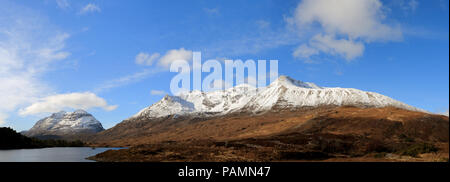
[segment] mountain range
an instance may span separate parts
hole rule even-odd
[[[387,107],[392,107],[415,111],[424,111],[388,97],[377,93],[363,91],[351,88],[338,88],[320,87],[313,83],[299,81],[286,76],[281,76],[266,87],[259,88],[246,84],[239,85],[228,89],[209,92],[202,92],[197,90],[186,92],[176,96],[167,95],[153,105],[143,109],[133,116],[123,121],[126,122],[163,119],[170,116],[173,118],[180,117],[196,117],[207,118],[239,113],[258,114],[270,111],[284,110],[286,109],[290,110],[302,108],[309,108],[347,106],[352,106],[366,108],[372,107],[376,108]],[[96,133],[104,130],[100,122],[90,114],[83,110],[77,110],[73,112],[68,112],[62,111],[40,120],[29,130],[23,133],[29,136],[52,135],[70,135],[80,133]]]
[[[93,146],[129,147],[128,149],[109,151],[94,156],[90,159],[100,161],[268,161],[313,160],[347,160],[351,158],[360,157],[357,161],[366,160],[397,161],[402,159],[402,155],[416,156],[425,153],[440,151],[423,158],[424,161],[439,161],[448,157],[449,125],[448,116],[433,114],[377,93],[350,88],[333,88],[319,86],[313,83],[299,81],[286,76],[281,76],[266,87],[259,88],[246,84],[238,85],[232,88],[208,92],[195,91],[185,92],[175,96],[166,95],[162,99],[109,129],[105,130],[93,116],[82,110],[55,113],[37,122],[35,126],[24,134],[31,136],[77,136],[89,133],[83,140]],[[389,158],[383,155],[389,152]],[[381,158],[373,157],[382,154]]]

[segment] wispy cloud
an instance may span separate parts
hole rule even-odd
[[[151,66],[154,62],[154,61],[160,57],[160,54],[158,53],[149,54],[144,52],[140,52],[135,58],[135,63],[141,65]]]
[[[406,15],[411,14],[409,13],[414,13],[419,6],[421,4],[417,1],[419,0],[394,0],[396,1],[389,2],[387,3],[391,3],[395,8],[395,6],[400,8],[405,14]]]
[[[93,90],[95,91],[93,92],[97,93],[105,91],[118,87],[124,86],[129,84],[138,82],[148,77],[149,76],[159,72],[161,71],[157,69],[145,69],[145,70],[133,73],[132,74],[123,76],[116,79],[110,80],[103,83],[99,86]]]
[[[100,7],[95,4],[91,3],[90,3],[86,5],[79,11],[79,14],[84,14],[97,12],[101,12],[101,11]]]
[[[115,88],[138,82],[147,78],[150,76],[158,73],[167,71],[173,61],[180,60],[192,61],[192,54],[193,54],[191,50],[187,50],[183,48],[178,49],[173,49],[169,50],[162,56],[158,53],[151,53],[141,52],[136,55],[135,59],[135,63],[139,65],[147,66],[151,66],[146,69],[127,75],[114,79],[105,82],[101,84],[101,85],[94,89],[94,92],[97,93],[109,90]],[[152,64],[156,63],[156,65]]]
[[[153,95],[161,95],[159,96],[163,95],[166,95],[168,93],[162,90],[151,90],[150,94]]]
[[[47,72],[50,66],[59,60],[67,58],[70,54],[70,52],[65,51],[65,41],[69,38],[69,34],[61,32],[48,23],[45,18],[24,7],[20,7],[15,4],[0,7],[0,24],[0,104],[0,118],[3,122],[7,119],[10,112],[14,112],[17,108],[31,103],[46,95],[53,89],[41,79],[41,76]]]
[[[66,9],[70,7],[70,5],[68,1],[69,0],[56,0],[56,3],[58,7],[62,9]]]
[[[436,30],[427,29],[426,27],[419,27],[407,26],[405,25],[401,28],[403,28],[403,32],[405,35],[419,38],[423,39],[436,40],[448,41],[449,37],[449,36],[448,32]]]
[[[158,53],[157,52],[153,53],[140,52],[135,58],[135,63],[141,65],[151,66],[156,61],[156,65],[163,69],[167,70],[174,61],[179,60],[191,61],[192,59],[193,51],[191,50],[187,50],[183,48],[178,48],[180,49],[173,49],[169,50],[163,55],[162,56]]]
[[[408,6],[406,6],[408,10],[410,10],[414,12],[418,7],[419,6],[419,2],[416,0],[410,0],[407,5]]]
[[[270,22],[265,20],[259,20],[255,22],[258,27],[262,29],[264,28],[268,28],[270,26]]]
[[[294,45],[300,42],[301,39],[295,34],[297,33],[283,27],[278,29],[264,29],[256,33],[251,35],[247,34],[238,36],[230,39],[218,40],[211,44],[206,45],[196,48],[196,50],[202,50],[202,56],[216,58],[224,57],[231,58],[236,56],[240,56],[246,54],[256,54],[264,51],[282,46],[289,45]]]

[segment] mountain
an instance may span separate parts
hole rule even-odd
[[[171,115],[199,115],[205,117],[221,115],[237,112],[245,112],[258,113],[278,109],[310,107],[331,106],[383,107],[393,107],[416,111],[424,111],[377,93],[362,91],[357,89],[349,88],[334,88],[320,87],[313,83],[298,81],[286,76],[281,76],[265,88],[258,88],[245,84],[224,90],[209,92],[192,91],[175,96],[166,95],[162,100],[142,110],[127,120],[135,120],[139,118],[159,118]]]
[[[386,107],[403,109],[413,111],[424,112],[424,111],[395,100],[386,96],[376,93],[363,91],[351,88],[331,88],[318,86],[313,83],[298,81],[286,76],[281,76],[265,88],[256,88],[247,84],[243,84],[232,88],[210,92],[206,92],[194,91],[183,93],[177,96],[171,96],[167,95],[159,101],[152,105],[143,109],[133,116],[127,119],[110,129],[100,133],[97,138],[102,141],[130,138],[168,131],[171,126],[190,126],[193,122],[209,120],[217,118],[227,118],[235,116],[243,117],[261,115],[284,111],[290,111],[303,113],[307,110],[319,110],[325,108],[330,108],[347,106],[351,106],[359,108],[382,108]]]
[[[286,76],[281,76],[265,88],[256,88],[245,84],[224,90],[209,92],[192,91],[175,96],[167,95],[159,101],[109,129],[98,133],[88,141],[99,146],[127,146],[129,149],[101,153],[90,159],[101,161],[280,161],[303,160],[342,160],[347,161],[355,157],[361,157],[355,161],[394,161],[403,160],[402,155],[418,156],[426,153],[427,157],[419,160],[407,158],[413,161],[435,161],[448,160],[449,120],[447,116],[432,114],[377,93],[350,88],[331,88],[319,86],[313,83],[298,81]]]
[[[104,130],[101,123],[94,117],[90,114],[83,110],[77,110],[73,112],[60,111],[38,121],[30,130],[23,132],[24,135],[33,137],[46,138],[54,138],[80,135],[84,135],[93,134]]]

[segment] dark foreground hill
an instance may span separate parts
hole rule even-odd
[[[0,149],[24,149],[33,148],[56,147],[79,147],[84,146],[84,143],[80,141],[72,141],[70,142],[62,140],[42,140],[35,138],[31,138],[23,135],[10,128],[2,127],[0,127]]]

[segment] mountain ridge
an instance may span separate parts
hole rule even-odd
[[[339,106],[374,107],[395,107],[414,111],[427,112],[378,93],[359,90],[354,88],[324,87],[319,86],[313,83],[300,81],[294,79],[288,76],[281,76],[266,87],[258,88],[245,84],[222,90],[207,92],[203,92],[195,90],[175,96],[166,95],[161,100],[150,106],[143,109],[136,114],[125,120],[133,120],[140,117],[151,118],[158,118],[173,115],[200,115],[207,117],[222,115],[237,112],[246,112],[259,113],[275,109],[324,106],[328,105]]]

